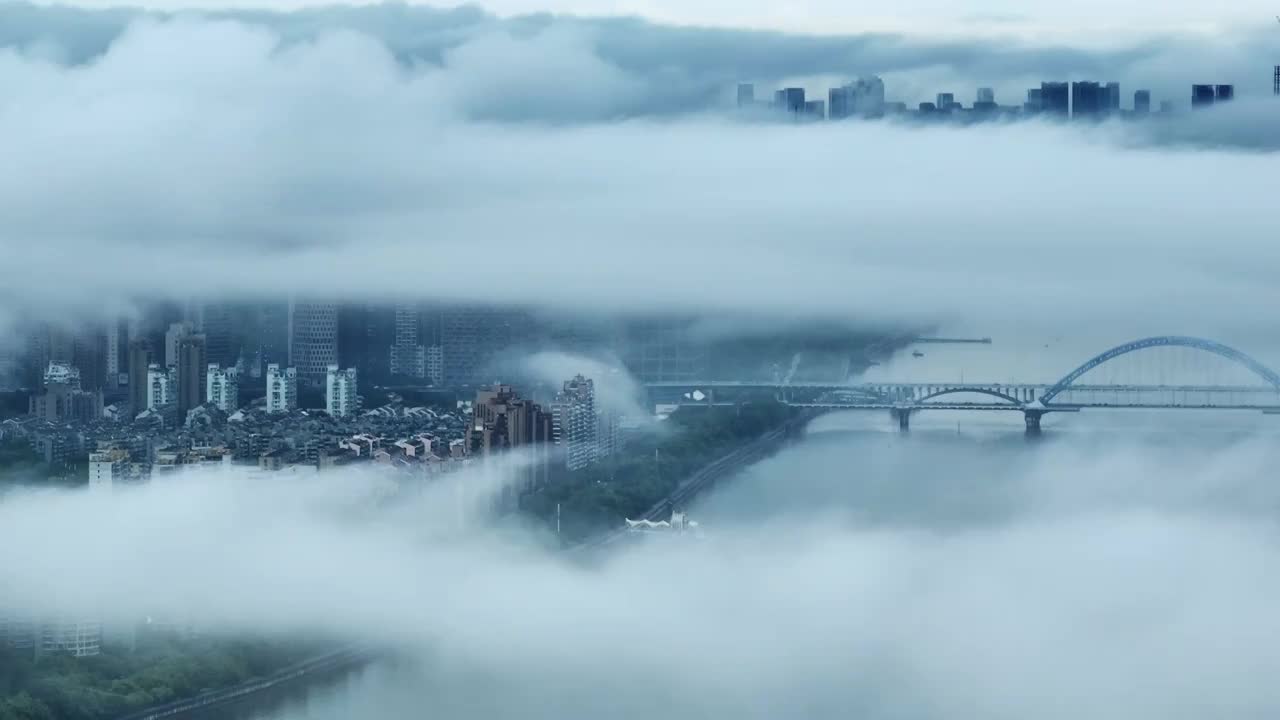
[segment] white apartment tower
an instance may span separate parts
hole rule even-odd
[[[266,392],[267,410],[272,413],[283,412],[288,412],[297,408],[297,370],[291,367],[282,369],[278,364],[270,364],[267,369]]]
[[[128,452],[122,449],[107,450],[89,454],[89,488],[91,493],[110,493],[118,479],[122,479],[126,465],[129,461]]]
[[[224,412],[231,413],[239,409],[239,376],[237,368],[233,367],[223,368],[216,364],[209,364],[206,376],[206,394],[207,402],[211,403]]]
[[[357,371],[354,367],[341,371],[338,365],[330,365],[327,370],[326,387],[326,410],[332,417],[351,417],[358,409],[357,380]]]
[[[165,406],[176,401],[176,384],[173,370],[157,364],[150,364],[147,373],[147,409],[154,410]]]

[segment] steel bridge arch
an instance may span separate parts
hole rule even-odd
[[[1012,396],[994,389],[978,388],[948,388],[927,395],[914,401],[914,407],[928,407],[924,404],[929,400],[943,396],[955,394],[979,394],[997,398],[1007,401],[1016,407],[1022,407],[1024,402]]]
[[[1186,336],[1158,336],[1133,341],[1113,348],[1094,357],[1060,380],[1042,394],[1039,399],[1040,403],[1048,405],[1061,393],[1068,389],[1075,381],[1088,372],[1109,361],[1126,354],[1153,347],[1187,347],[1207,352],[1230,360],[1246,368],[1280,391],[1280,375],[1246,354],[1229,346],[1210,340]]]

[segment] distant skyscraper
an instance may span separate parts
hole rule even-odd
[[[176,367],[178,363],[178,348],[180,341],[194,333],[194,325],[186,321],[171,324],[165,334],[165,352],[164,363],[168,368]]]
[[[1216,91],[1215,86],[1211,85],[1198,84],[1192,86],[1192,96],[1191,103],[1193,108],[1197,108],[1210,106],[1214,103],[1216,96]]]
[[[1280,96],[1280,65],[1276,65],[1274,69],[1273,91],[1276,96]]]
[[[1104,114],[1118,113],[1120,109],[1121,99],[1121,90],[1119,82],[1108,82],[1102,90],[1102,110]]]
[[[390,351],[390,371],[393,376],[416,378],[424,378],[426,374],[426,350],[421,339],[422,314],[418,304],[398,304],[395,308],[395,339]]]
[[[178,423],[184,423],[188,412],[204,403],[207,382],[206,375],[208,368],[206,352],[206,341],[204,335],[189,335],[180,341],[178,347],[177,382],[177,397]]]
[[[441,326],[443,362],[443,383],[449,386],[485,384],[494,380],[493,376],[495,361],[500,353],[518,342],[527,332],[519,325],[530,322],[524,314],[501,308],[487,307],[450,307],[441,312]]]
[[[1096,119],[1103,110],[1106,91],[1099,83],[1088,81],[1080,81],[1071,83],[1071,115],[1073,119]]]
[[[236,322],[233,312],[233,307],[228,303],[205,303],[199,306],[198,321],[194,330],[205,336],[208,361],[224,367],[235,365],[239,357],[240,352]]]
[[[1138,114],[1148,114],[1151,109],[1151,95],[1149,90],[1137,90],[1134,96],[1134,111]]]
[[[1215,86],[1215,102],[1226,102],[1234,99],[1234,85],[1226,84],[1220,84]]]
[[[775,103],[778,108],[794,114],[800,114],[804,112],[805,106],[805,90],[802,88],[792,87],[779,90],[775,93]]]
[[[291,302],[289,317],[289,365],[297,370],[298,377],[301,382],[313,387],[323,387],[329,365],[338,364],[337,305],[333,303]]]
[[[224,412],[231,413],[236,411],[239,407],[239,373],[235,366],[224,368],[215,363],[210,363],[207,368],[206,387],[206,397],[208,402]]]
[[[754,85],[750,83],[740,83],[737,88],[737,107],[744,108],[754,105],[755,100]]]
[[[1039,113],[1043,107],[1043,90],[1039,88],[1033,88],[1027,90],[1027,98],[1024,104],[1024,111],[1031,113]]]
[[[979,88],[977,92],[976,102],[981,103],[995,103],[995,96],[994,89],[990,88]]]
[[[353,416],[358,408],[357,370],[353,368],[342,370],[336,365],[332,365],[327,369],[326,386],[326,411],[330,416],[343,418]]]
[[[1070,116],[1070,85],[1065,82],[1043,82],[1040,89],[1041,97],[1041,108],[1044,113],[1063,118]]]
[[[953,93],[938,93],[936,97],[936,107],[941,111],[950,111],[955,106],[955,98]]]
[[[138,338],[130,341],[128,350],[129,396],[130,412],[135,416],[148,408],[149,385],[148,380],[148,368],[159,359],[154,354],[151,341],[145,338]]]
[[[128,336],[127,325],[123,320],[115,319],[108,322],[105,335],[105,358],[106,388],[115,389],[126,385],[128,381]]]
[[[272,413],[287,412],[297,408],[297,373],[295,368],[283,368],[276,364],[272,364],[267,367],[266,378],[266,404],[267,411]]]

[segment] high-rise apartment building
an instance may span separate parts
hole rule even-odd
[[[1047,115],[1065,118],[1070,115],[1070,85],[1065,82],[1043,82],[1040,89],[1040,110]]]
[[[1121,90],[1119,82],[1108,82],[1102,89],[1102,97],[1101,108],[1104,115],[1118,114],[1121,106]]]
[[[598,424],[593,381],[579,375],[565,383],[552,404],[552,433],[553,441],[561,453],[568,470],[575,471],[589,466],[598,460]]]
[[[444,371],[444,357],[443,348],[438,345],[432,345],[426,349],[425,358],[426,372],[427,380],[433,385],[439,386],[443,383]]]
[[[103,398],[100,390],[88,391],[82,389],[80,370],[68,363],[52,362],[46,369],[42,379],[41,391],[31,396],[29,402],[30,414],[37,420],[54,423],[75,422],[90,423],[102,418],[103,410]]]
[[[117,448],[89,454],[89,488],[92,493],[108,493],[112,491],[117,481],[123,478],[130,458],[126,450]]]
[[[113,390],[128,385],[128,333],[127,324],[120,319],[108,321],[104,338],[105,350],[104,366],[106,387]]]
[[[550,449],[553,443],[551,415],[543,411],[540,406],[528,400],[520,398],[511,386],[498,385],[478,392],[472,407],[472,417],[466,429],[466,445],[470,454],[477,457],[486,457],[506,450],[519,449],[530,454],[514,492],[518,495],[546,484],[550,468]]]
[[[1214,85],[1200,84],[1192,85],[1192,96],[1191,103],[1193,108],[1212,106],[1216,98],[1216,89]]]
[[[984,87],[977,90],[976,101],[978,103],[995,103],[995,93],[993,88]]]
[[[1151,95],[1149,90],[1137,90],[1134,95],[1134,110],[1136,114],[1149,114],[1151,110]]]
[[[129,342],[127,366],[128,370],[129,402],[131,416],[135,416],[148,408],[148,396],[149,392],[148,371],[149,367],[159,359],[154,356],[152,343],[147,338],[137,338]]]
[[[297,372],[295,368],[283,368],[276,364],[272,364],[267,367],[266,378],[266,403],[267,411],[273,413],[292,411],[297,408]]]
[[[239,372],[235,366],[224,368],[214,362],[208,365],[206,376],[206,401],[224,412],[231,413],[238,410],[240,398],[239,393]]]
[[[299,381],[311,387],[323,387],[329,365],[338,363],[338,306],[334,303],[298,302],[290,302],[289,323],[289,365],[296,370]]]
[[[828,108],[831,120],[854,117],[881,117],[885,112],[885,93],[883,81],[878,77],[873,76],[859,79],[829,91]]]
[[[165,334],[165,352],[164,363],[167,367],[174,368],[178,363],[178,346],[182,339],[194,334],[194,325],[190,322],[184,321],[171,324]]]
[[[357,370],[353,368],[342,370],[336,365],[332,365],[327,369],[326,386],[326,410],[331,417],[350,417],[358,411],[359,404],[357,378]]]
[[[176,371],[165,367],[157,363],[153,363],[149,366],[147,374],[147,392],[146,409],[153,410],[158,410],[177,402]]]
[[[204,403],[207,383],[206,375],[208,368],[206,352],[206,341],[204,335],[187,335],[178,342],[178,361],[176,369],[178,423],[185,422],[188,412]]]
[[[1079,81],[1071,83],[1071,115],[1073,119],[1097,119],[1102,111],[1104,104],[1105,89],[1097,82],[1085,81]]]

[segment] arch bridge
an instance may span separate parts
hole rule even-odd
[[[1280,414],[1280,374],[1243,352],[1221,343],[1196,337],[1170,335],[1145,338],[1118,345],[1092,357],[1055,382],[1038,384],[1010,383],[867,383],[863,384],[726,382],[652,383],[646,386],[654,403],[673,403],[681,405],[736,405],[744,399],[765,392],[790,405],[818,410],[877,409],[889,410],[904,431],[909,427],[911,414],[927,410],[970,410],[1023,412],[1028,432],[1039,433],[1041,418],[1050,412],[1075,412],[1091,408],[1204,409],[1238,409]],[[1168,385],[1098,385],[1081,382],[1088,373],[1120,357],[1145,350],[1164,347],[1189,348],[1222,358],[1246,370],[1260,382],[1250,385]]]

